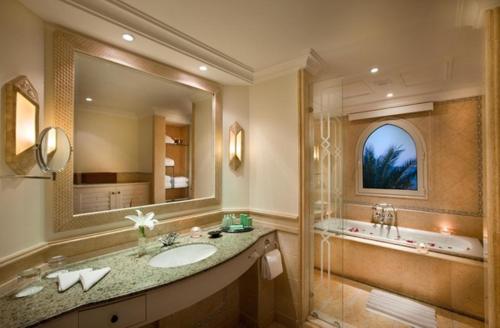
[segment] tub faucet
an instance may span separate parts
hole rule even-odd
[[[400,235],[399,230],[397,218],[397,211],[392,204],[386,204],[386,207],[385,205],[383,211],[384,223],[387,225],[388,229],[388,236],[390,233],[390,231],[393,226],[395,227],[397,234],[397,238],[400,239]]]
[[[376,205],[372,206],[372,222],[374,225],[375,228],[377,224],[383,224],[383,209],[381,205],[379,204],[374,204]]]
[[[174,244],[176,240],[179,235],[177,232],[169,232],[168,234],[163,236],[158,239],[163,245],[164,246],[170,246]]]

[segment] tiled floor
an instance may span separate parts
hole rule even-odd
[[[314,277],[314,308],[320,319],[330,323],[339,322],[343,319],[343,328],[408,328],[408,326],[388,318],[368,311],[365,307],[367,301],[372,287],[333,275],[328,280],[328,276],[324,273],[323,280],[320,279],[320,271],[316,269]],[[483,328],[485,323],[450,312],[436,307],[438,328]]]

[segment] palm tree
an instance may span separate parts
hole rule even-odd
[[[376,158],[372,145],[368,145],[365,149],[363,156],[363,188],[388,189],[417,190],[417,159],[410,159],[398,166],[395,164],[400,156],[405,150],[402,146],[390,146],[385,153]]]

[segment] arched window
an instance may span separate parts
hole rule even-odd
[[[365,130],[358,143],[358,193],[370,195],[426,198],[426,163],[424,142],[418,130],[406,120],[393,120],[374,123]]]

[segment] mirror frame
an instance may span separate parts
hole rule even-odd
[[[73,214],[73,155],[66,168],[59,173],[53,187],[52,205],[53,231],[58,232],[120,222],[127,215],[134,214],[133,209],[141,208],[147,211],[154,211],[160,220],[175,213],[196,210],[221,204],[222,164],[222,98],[221,87],[214,82],[134,53],[76,33],[61,29],[53,31],[53,54],[52,71],[53,105],[55,125],[67,131],[70,143],[74,145],[74,111],[75,53],[81,53],[96,57],[188,86],[213,93],[214,143],[215,175],[215,186],[214,195],[210,197],[168,203],[156,204],[84,214]]]

